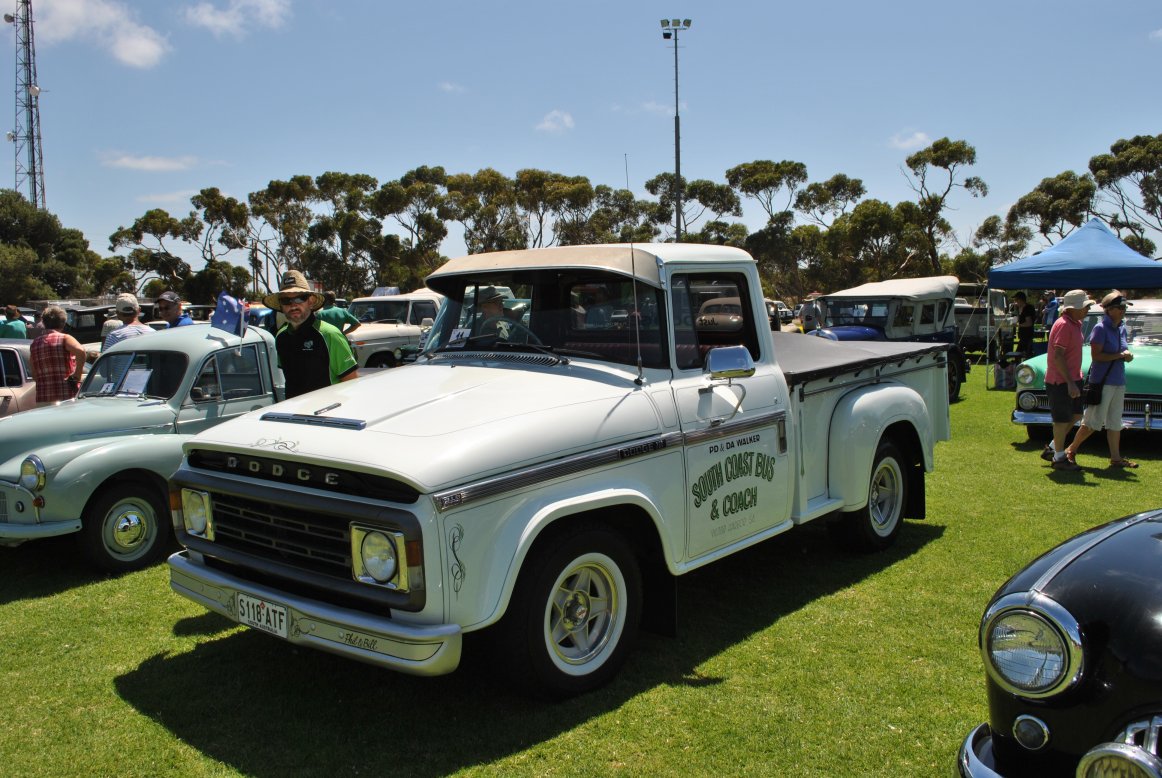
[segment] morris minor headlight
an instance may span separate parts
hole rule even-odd
[[[34,455],[30,455],[25,458],[21,464],[19,482],[21,486],[30,491],[39,491],[44,488],[46,481],[46,470],[40,458]]]
[[[1079,679],[1082,662],[1082,652],[1080,634],[1076,621],[1056,603],[1041,595],[1034,595],[1031,605],[1025,595],[1010,595],[998,602],[985,614],[981,629],[981,649],[986,669],[995,682],[1010,693],[1031,698],[1042,698],[1054,695],[1073,685]]]
[[[1036,371],[1027,364],[1022,364],[1017,370],[1015,376],[1016,382],[1024,386],[1030,386],[1035,382],[1036,376]]]

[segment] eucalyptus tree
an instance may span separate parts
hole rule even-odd
[[[1006,221],[1016,226],[1028,226],[1032,228],[1051,244],[1067,235],[1096,214],[1097,185],[1089,173],[1080,175],[1072,171],[1065,171],[1051,178],[1045,178],[1030,192],[1018,199],[1008,212]]]
[[[371,196],[379,187],[378,181],[371,175],[327,172],[317,177],[311,203],[316,206],[314,218],[307,231],[308,245],[302,263],[305,274],[341,294],[358,293],[375,284],[375,274],[383,247],[382,224],[371,210]]]
[[[726,171],[726,180],[729,187],[741,194],[756,200],[767,215],[769,224],[776,219],[779,213],[791,210],[801,187],[807,180],[807,169],[804,163],[786,160],[776,162],[769,160],[757,160],[732,167]],[[775,200],[783,200],[781,204]]]
[[[942,247],[953,235],[952,227],[943,215],[953,190],[963,189],[976,198],[988,195],[988,187],[981,178],[974,176],[960,177],[962,170],[976,163],[976,149],[964,140],[953,141],[946,137],[933,142],[930,146],[907,157],[906,164],[912,175],[909,184],[917,196],[916,209],[909,212],[924,237],[923,249],[927,259],[929,273],[935,276],[942,273],[940,252]]]
[[[464,173],[449,175],[446,181],[447,195],[438,212],[441,218],[459,222],[463,227],[465,244],[469,253],[526,248],[528,241],[528,228],[521,216],[517,201],[514,181],[491,168],[484,168],[473,174]]]
[[[191,269],[189,264],[180,256],[170,250],[171,242],[197,243],[203,231],[203,224],[194,212],[179,220],[163,209],[150,209],[128,227],[119,227],[110,237],[109,250],[115,251],[121,248],[129,248],[127,267],[134,276],[135,286],[139,286],[146,277],[154,275],[161,279],[170,289],[180,290]]]
[[[302,262],[306,251],[308,231],[313,217],[310,205],[316,191],[315,180],[307,175],[297,175],[285,181],[273,180],[264,189],[248,195],[251,219],[248,229],[248,247],[251,253],[252,268],[266,290],[278,289],[277,279],[283,269],[302,269]]]
[[[1119,140],[1111,145],[1110,153],[1094,156],[1089,162],[1089,169],[1100,191],[1110,204],[1112,211],[1105,218],[1120,236],[1127,229],[1132,235],[1123,237],[1127,244],[1147,256],[1153,255],[1154,245],[1146,236],[1146,230],[1162,231],[1162,134],[1154,136],[1144,135]]]
[[[423,285],[423,279],[443,261],[439,248],[448,231],[445,222],[438,214],[445,198],[444,193],[447,177],[443,167],[421,166],[407,172],[397,181],[386,181],[371,197],[371,212],[381,219],[392,218],[405,232],[402,240],[386,235],[378,285],[395,285],[409,290]]]
[[[843,174],[836,174],[826,181],[808,184],[806,188],[796,194],[794,201],[794,210],[804,214],[808,220],[824,228],[829,227],[834,220],[845,213],[866,195],[866,189],[862,180],[849,177]]]

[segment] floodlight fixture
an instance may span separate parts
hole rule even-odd
[[[680,31],[690,29],[693,20],[673,18],[668,20],[662,18],[661,22],[664,40],[673,40],[674,54],[675,109],[674,122],[675,175],[674,186],[675,214],[675,241],[680,241],[682,230],[682,202],[683,188],[680,167],[680,136],[678,46]]]
[[[692,20],[690,19],[684,19],[683,22],[683,27],[687,29],[691,28]]]

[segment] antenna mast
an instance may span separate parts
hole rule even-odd
[[[16,15],[4,14],[4,21],[16,27],[16,77],[15,100],[16,129],[7,133],[7,138],[15,145],[15,189],[20,192],[27,184],[27,195],[30,202],[39,209],[46,210],[39,100],[41,91],[37,81],[31,0],[18,0]]]

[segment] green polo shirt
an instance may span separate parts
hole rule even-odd
[[[337,328],[320,320],[314,314],[297,328],[293,328],[287,323],[276,334],[276,347],[280,366],[284,373],[287,399],[331,385],[357,369],[358,365],[347,340]]]

